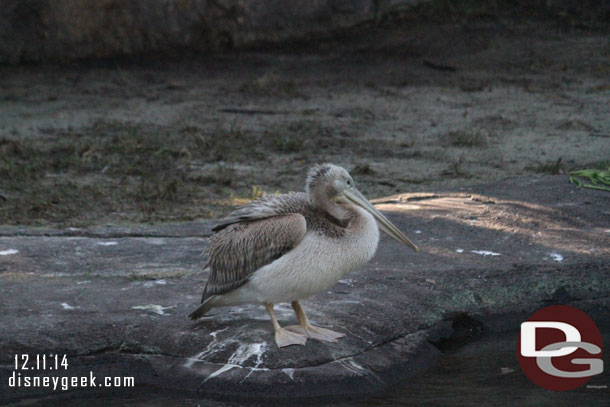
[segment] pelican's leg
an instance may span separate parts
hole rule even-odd
[[[270,316],[274,327],[275,333],[275,341],[279,348],[291,345],[305,345],[307,340],[307,336],[302,333],[291,331],[284,328],[281,328],[278,322],[273,309],[273,304],[269,303],[265,304],[266,309]]]
[[[311,325],[303,309],[298,301],[293,301],[291,304],[296,314],[299,324],[287,327],[286,329],[294,332],[301,333],[310,338],[330,342],[337,342],[337,339],[345,336],[343,333],[337,332],[324,328]]]

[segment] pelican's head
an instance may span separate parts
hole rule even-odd
[[[306,191],[314,204],[318,204],[323,206],[325,202],[333,202],[358,206],[364,209],[374,217],[380,229],[391,237],[404,244],[410,247],[417,252],[418,250],[417,246],[412,242],[394,225],[382,214],[356,189],[354,181],[348,171],[341,167],[328,163],[326,164],[316,165],[309,170],[306,183]]]

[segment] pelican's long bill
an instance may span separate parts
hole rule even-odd
[[[418,247],[408,238],[393,224],[382,214],[355,188],[351,188],[344,191],[344,196],[351,202],[361,207],[373,215],[377,222],[380,229],[396,240],[410,247],[415,251],[418,252]]]

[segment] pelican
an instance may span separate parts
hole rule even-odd
[[[215,233],[210,239],[208,251],[210,273],[203,292],[202,304],[188,316],[193,320],[202,317],[212,308],[245,304],[264,304],[275,330],[275,341],[279,348],[291,345],[304,345],[308,338],[334,343],[345,334],[311,324],[299,301],[327,290],[347,273],[363,265],[372,258],[377,248],[380,229],[393,238],[417,251],[417,247],[358,191],[351,176],[344,168],[331,164],[322,164],[310,168],[306,181],[306,191],[277,195],[267,195],[238,209],[217,224],[213,229]],[[274,304],[290,302],[299,324],[281,328],[274,313]]]

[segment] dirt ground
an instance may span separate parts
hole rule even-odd
[[[306,168],[316,162],[333,162],[350,169],[359,188],[371,199],[407,191],[431,191],[499,180],[512,176],[560,173],[583,168],[607,168],[610,164],[610,45],[607,28],[550,18],[481,13],[438,19],[424,15],[397,15],[374,26],[365,26],[336,38],[237,53],[190,55],[177,59],[137,58],[81,62],[64,65],[0,67],[0,224],[71,226],[114,223],[174,221],[218,217],[264,192],[302,190]]]

